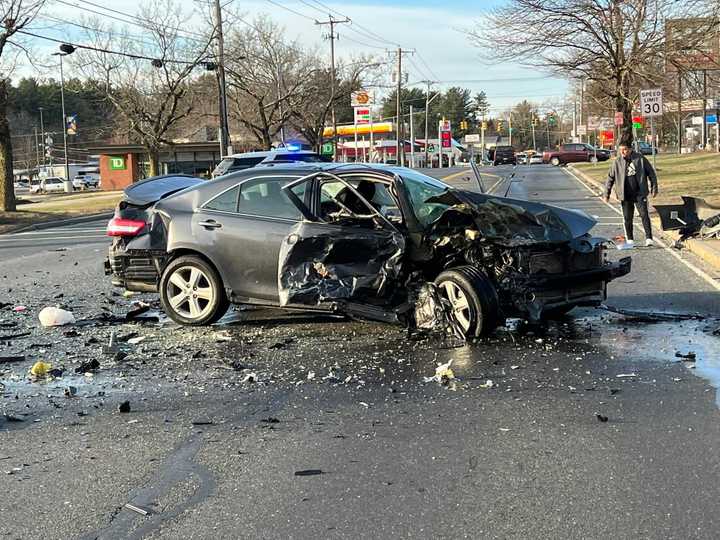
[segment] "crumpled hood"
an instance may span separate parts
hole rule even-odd
[[[506,246],[515,246],[539,243],[551,243],[568,242],[585,235],[598,223],[583,211],[570,210],[540,203],[492,196],[464,190],[453,190],[427,201],[451,205],[430,227],[432,234],[460,227],[477,229],[481,238]]]

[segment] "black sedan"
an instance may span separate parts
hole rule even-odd
[[[604,257],[604,240],[588,235],[596,221],[582,212],[455,189],[437,180],[409,169],[376,165],[300,164],[253,168],[210,181],[184,176],[166,176],[146,180],[127,188],[107,231],[114,238],[105,267],[114,284],[135,291],[158,291],[167,314],[178,323],[190,325],[211,324],[221,318],[231,303],[331,311],[358,317],[428,328],[444,320],[466,336],[477,336],[491,331],[507,317],[522,317],[533,321],[567,312],[575,306],[600,304],[605,298],[607,282],[630,271],[630,258],[611,264]]]

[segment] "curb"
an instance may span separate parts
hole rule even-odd
[[[100,219],[111,219],[115,212],[102,212],[104,213],[93,214],[72,218],[37,223],[21,227],[7,231],[1,234],[7,234],[23,232],[34,230],[39,230],[81,223],[94,221]]]
[[[703,241],[694,239],[688,239],[683,242],[684,249],[685,249],[701,259],[715,270],[720,271],[720,251],[710,246],[707,240]],[[650,216],[653,228],[653,232],[673,247],[680,237],[678,233],[662,231],[659,218]],[[567,168],[574,175],[578,177],[591,186],[599,189],[601,194],[604,190],[604,184],[590,177],[584,173],[571,166]],[[716,242],[720,245],[720,241]]]

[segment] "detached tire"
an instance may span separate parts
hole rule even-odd
[[[160,282],[160,296],[162,305],[165,312],[172,320],[182,325],[193,326],[209,325],[219,320],[227,311],[229,304],[222,282],[216,270],[204,260],[196,256],[183,256],[171,261],[164,270]]]
[[[444,271],[433,281],[437,285],[441,295],[449,300],[453,307],[453,316],[462,329],[466,337],[476,337],[490,333],[499,325],[499,300],[494,286],[485,274],[480,270],[472,266],[464,266]]]

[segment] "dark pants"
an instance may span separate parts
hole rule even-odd
[[[652,239],[652,230],[648,207],[647,198],[639,198],[636,200],[623,201],[621,202],[624,220],[624,225],[626,237],[629,241],[634,239],[633,228],[633,222],[634,208],[637,208],[639,214],[641,219],[645,234],[647,239]]]

